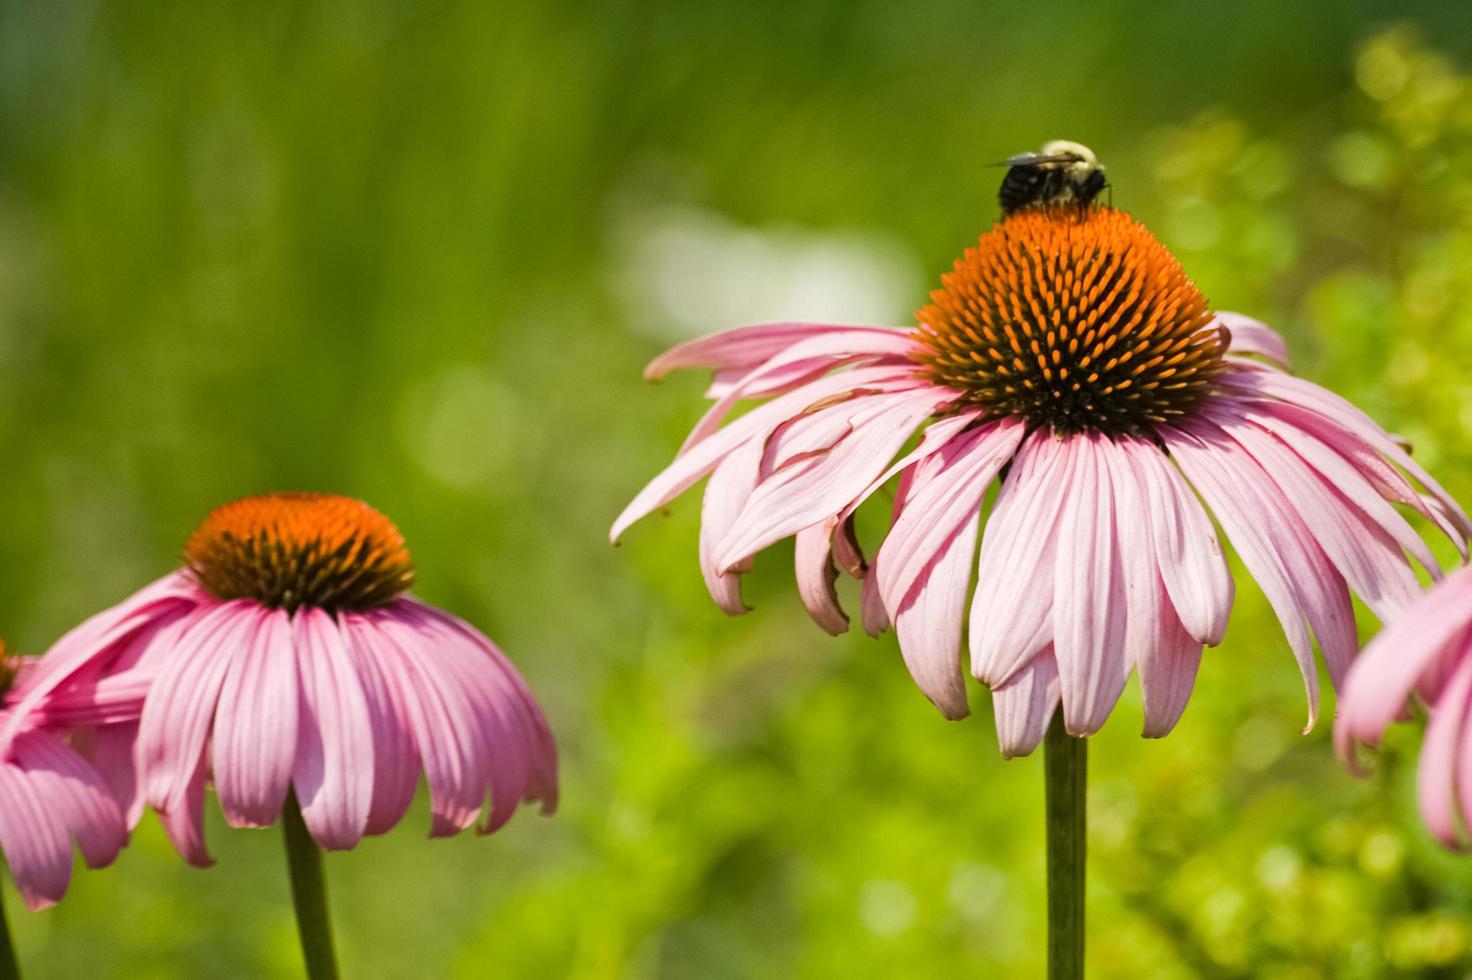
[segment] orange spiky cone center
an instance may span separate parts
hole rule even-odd
[[[361,610],[386,605],[413,585],[413,566],[402,535],[388,518],[364,502],[336,495],[311,493],[275,493],[241,499],[215,509],[193,533],[185,546],[185,563],[201,587],[222,601],[247,597],[270,607],[293,610],[305,605],[331,610]]]
[[[964,392],[967,402],[988,408],[991,415],[1020,417],[1061,434],[1089,431],[1138,435],[1190,413],[1200,405],[1222,368],[1229,334],[1215,325],[1205,298],[1167,249],[1136,219],[1112,208],[1063,205],[1019,212],[998,223],[958,260],[918,315],[918,337],[928,349],[919,357],[935,381]]]

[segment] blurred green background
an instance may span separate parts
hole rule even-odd
[[[0,3],[0,633],[34,653],[78,620],[170,569],[189,530],[215,503],[269,489],[326,489],[367,498],[397,520],[415,552],[422,596],[475,621],[510,651],[545,704],[563,749],[564,809],[551,821],[525,811],[495,838],[427,842],[423,801],[397,831],[328,860],[344,969],[355,977],[663,978],[1040,976],[1042,928],[1041,759],[1001,762],[982,690],[970,721],[945,723],[908,681],[892,637],[829,639],[805,620],[779,548],[749,578],[750,616],[728,621],[705,597],[695,561],[698,496],[689,496],[609,549],[605,529],[622,504],[669,458],[700,410],[698,376],[645,387],[641,366],[674,339],[775,316],[907,323],[941,270],[995,218],[996,160],[1061,135],[1090,143],[1110,166],[1114,202],[1151,223],[1219,306],[1259,315],[1287,333],[1301,373],[1347,394],[1406,437],[1455,494],[1472,499],[1472,6],[1454,2],[1218,5],[959,2],[384,3]],[[1261,593],[1243,582],[1227,641],[1208,656],[1193,704],[1170,739],[1144,742],[1134,688],[1092,746],[1090,950],[1096,977],[1453,977],[1472,969],[1472,864],[1433,848],[1413,811],[1414,726],[1396,735],[1370,780],[1352,780],[1334,760],[1327,723],[1304,738],[1302,685]],[[176,860],[150,815],[114,868],[79,875],[61,907],[31,916],[5,896],[32,977],[291,976],[298,962],[278,831],[229,831],[212,816],[217,868],[201,873]]]

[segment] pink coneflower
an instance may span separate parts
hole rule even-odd
[[[1355,748],[1357,741],[1374,747],[1392,722],[1404,718],[1412,695],[1428,709],[1429,718],[1418,771],[1418,796],[1423,817],[1432,833],[1448,847],[1466,851],[1472,844],[1472,727],[1468,726],[1472,705],[1472,567],[1464,567],[1443,580],[1388,625],[1368,646],[1348,677],[1334,731],[1340,753],[1352,770],[1360,771]]]
[[[1066,206],[1023,211],[1000,222],[957,262],[912,329],[777,323],[734,330],[676,347],[649,366],[650,378],[684,366],[716,369],[711,406],[672,463],[637,496],[613,525],[612,537],[707,476],[699,560],[713,599],[729,613],[743,612],[738,580],[760,550],[794,536],[799,594],[817,624],[836,635],[848,626],[834,591],[835,567],[862,580],[862,620],[871,633],[894,623],[903,657],[919,687],[948,718],[968,714],[959,656],[985,495],[999,474],[1002,484],[988,515],[968,617],[972,673],[991,687],[1003,753],[1026,754],[1038,744],[1060,702],[1067,733],[1086,736],[1102,726],[1134,668],[1141,674],[1147,736],[1168,733],[1185,707],[1204,647],[1221,641],[1234,589],[1211,518],[1220,522],[1283,625],[1307,687],[1310,726],[1319,705],[1313,637],[1337,683],[1357,650],[1350,591],[1385,618],[1415,599],[1419,586],[1407,553],[1436,575],[1433,556],[1392,504],[1403,503],[1462,545],[1472,527],[1458,507],[1382,428],[1344,400],[1286,372],[1286,347],[1276,332],[1239,314],[1214,313],[1169,252],[1137,221],[1113,209]],[[860,502],[898,476],[891,530],[868,564],[853,536],[852,517]],[[737,403],[759,397],[768,401],[727,423]]]
[[[72,847],[73,838],[89,867],[98,868],[111,864],[128,838],[121,811],[96,771],[55,733],[43,727],[47,714],[87,725],[104,720],[108,710],[96,711],[95,691],[80,687],[40,705],[42,710],[23,715],[14,708],[27,694],[24,680],[11,689],[21,671],[20,662],[7,658],[0,643],[0,687],[4,691],[0,707],[0,723],[15,730],[0,758],[0,846],[14,881],[28,908],[37,910],[57,903],[68,889],[73,864]],[[133,695],[129,710],[136,712],[139,699]]]
[[[48,652],[21,707],[36,705],[51,691],[133,670],[154,676],[136,723],[111,724],[95,733],[94,753],[135,820],[143,802],[155,807],[178,851],[192,863],[208,864],[202,825],[205,784],[212,782],[227,821],[237,827],[272,825],[293,793],[312,838],[324,849],[352,849],[363,835],[386,832],[404,816],[422,772],[429,786],[433,836],[453,834],[474,824],[490,796],[486,833],[504,824],[522,800],[540,800],[546,812],[555,806],[557,786],[554,745],[541,711],[515,669],[491,641],[466,623],[405,594],[414,579],[409,555],[399,532],[386,517],[360,501],[323,494],[275,494],[238,500],[213,511],[186,544],[186,566],[73,629]]]

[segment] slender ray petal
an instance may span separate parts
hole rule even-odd
[[[1025,664],[1006,681],[992,690],[997,731],[1001,753],[1007,759],[1030,754],[1042,740],[1060,701],[1060,689],[1057,663],[1052,648],[1048,647]]]

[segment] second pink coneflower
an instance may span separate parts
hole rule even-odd
[[[362,502],[326,494],[273,494],[239,500],[214,511],[188,541],[185,566],[74,629],[49,650],[20,706],[32,709],[51,693],[127,672],[153,678],[136,721],[109,725],[94,732],[92,752],[135,821],[144,802],[156,809],[179,852],[194,864],[210,863],[203,836],[204,789],[212,782],[227,822],[238,827],[264,827],[284,816],[300,923],[311,976],[334,975],[319,866],[311,845],[344,850],[399,823],[422,776],[428,784],[432,836],[450,835],[471,826],[488,806],[485,833],[500,827],[523,801],[539,801],[548,813],[557,803],[556,757],[552,737],[540,709],[515,668],[489,639],[465,622],[407,595],[414,573],[402,536],[386,517]]]
[[[836,634],[848,626],[833,586],[838,570],[862,579],[862,621],[872,633],[894,623],[904,659],[918,685],[948,718],[969,712],[961,667],[963,637],[969,638],[971,672],[991,688],[1003,753],[1026,754],[1038,744],[1059,704],[1068,733],[1087,736],[1103,725],[1133,669],[1141,676],[1147,736],[1168,733],[1187,704],[1203,648],[1223,639],[1234,588],[1211,517],[1220,523],[1279,617],[1307,687],[1309,725],[1319,710],[1314,638],[1337,684],[1357,651],[1351,591],[1384,619],[1415,599],[1419,585],[1408,555],[1436,574],[1430,551],[1393,504],[1418,512],[1461,546],[1472,530],[1463,512],[1387,433],[1349,402],[1287,372],[1286,346],[1268,327],[1237,314],[1215,313],[1169,252],[1138,222],[1118,210],[1069,206],[1028,210],[1001,221],[955,264],[912,329],[778,323],[735,330],[676,347],[649,366],[651,378],[684,366],[714,368],[713,402],[674,460],[618,517],[612,537],[706,477],[699,562],[713,598],[729,613],[743,612],[738,580],[762,549],[793,536],[799,594],[818,625]],[[852,533],[855,508],[896,476],[892,526],[870,562]],[[983,498],[998,477],[1002,481],[982,534]],[[767,401],[730,422],[731,409],[752,398]]]

